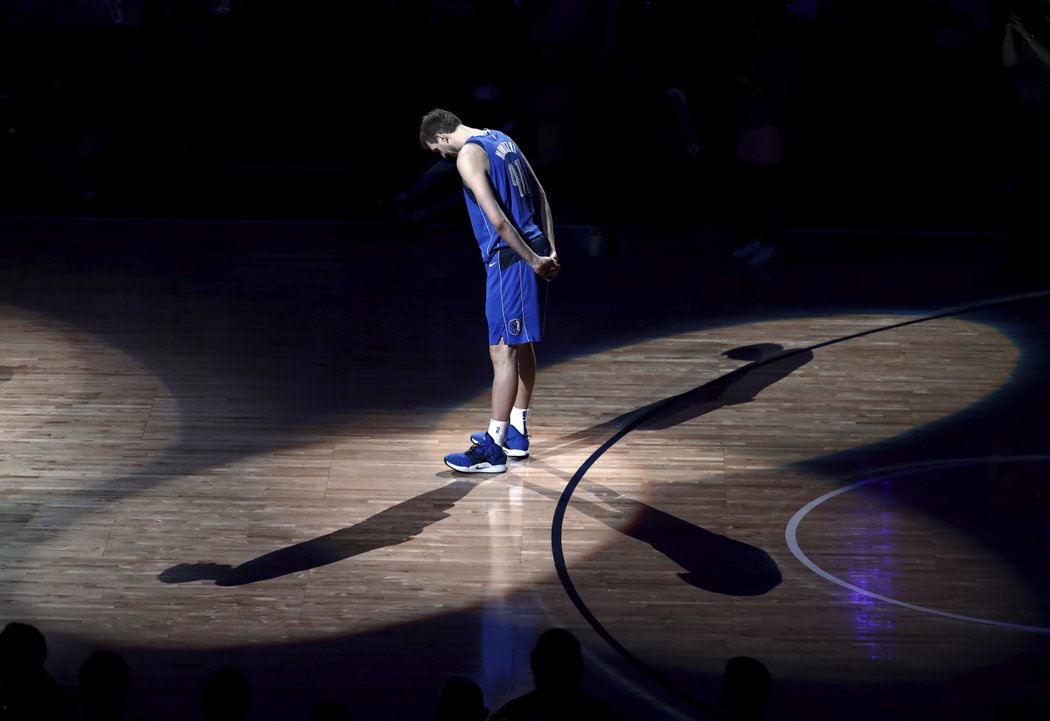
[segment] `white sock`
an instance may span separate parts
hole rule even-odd
[[[508,423],[507,421],[498,421],[494,419],[490,419],[488,430],[488,433],[493,439],[497,445],[502,445],[505,439]]]
[[[510,424],[523,435],[527,435],[526,430],[526,421],[529,410],[528,408],[523,409],[516,406],[512,408],[510,419]]]

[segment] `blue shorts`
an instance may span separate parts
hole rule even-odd
[[[486,316],[488,324],[489,344],[496,345],[502,340],[507,346],[542,341],[543,301],[541,283],[548,282],[539,278],[530,266],[510,248],[503,248],[487,264],[487,275]],[[530,241],[535,251],[543,256],[549,254],[549,245],[544,237]]]

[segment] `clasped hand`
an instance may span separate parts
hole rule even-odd
[[[534,269],[537,275],[547,280],[550,280],[557,276],[560,271],[560,264],[556,256],[545,256],[540,258],[539,262]]]

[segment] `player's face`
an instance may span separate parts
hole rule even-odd
[[[458,152],[450,143],[448,136],[442,134],[438,134],[435,142],[426,144],[430,149],[445,158],[449,158],[456,157]]]

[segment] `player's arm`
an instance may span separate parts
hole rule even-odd
[[[531,183],[535,189],[536,211],[539,215],[540,227],[548,241],[551,249],[550,255],[557,261],[558,257],[555,242],[553,220],[547,196],[543,187],[527,158],[521,156],[531,177]]]
[[[525,241],[505,213],[497,198],[488,174],[488,157],[484,149],[477,145],[468,143],[459,152],[457,158],[457,168],[464,183],[472,192],[478,204],[496,231],[519,256],[523,258],[538,275],[548,278],[557,272],[557,262],[551,257],[538,255]]]

